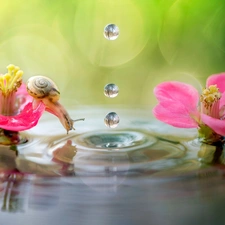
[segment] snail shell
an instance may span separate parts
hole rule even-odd
[[[27,82],[27,92],[33,97],[40,100],[46,98],[50,101],[52,102],[56,102],[59,100],[60,96],[60,91],[59,93],[58,88],[56,85],[52,80],[47,77],[43,76],[34,76],[30,78],[29,78]]]

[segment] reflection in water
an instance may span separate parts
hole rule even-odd
[[[0,147],[0,167],[1,171],[0,198],[2,206],[1,219],[12,225],[15,219],[20,224],[32,223],[33,225],[46,224],[60,225],[65,224],[107,224],[111,225],[118,224],[191,224],[202,221],[202,217],[208,218],[203,224],[213,224],[207,221],[217,221],[217,215],[209,212],[220,212],[225,199],[224,184],[224,165],[217,163],[222,162],[223,154],[214,154],[219,151],[213,146],[204,145],[193,139],[193,133],[184,130],[178,134],[176,129],[160,123],[144,116],[139,111],[137,116],[127,118],[127,112],[120,111],[120,115],[124,118],[120,129],[108,130],[100,126],[102,119],[100,113],[91,120],[88,114],[81,112],[87,119],[88,126],[79,125],[76,132],[66,136],[62,129],[62,134],[58,133],[54,123],[46,117],[38,126],[30,131],[28,142],[18,146],[19,156],[8,149]],[[213,165],[208,164],[216,157],[222,159]],[[7,212],[24,212],[13,214]],[[43,136],[38,135],[42,132]]]
[[[42,210],[42,211],[57,207],[58,201],[59,201],[60,185],[60,180],[58,177],[57,179],[52,177],[50,179],[39,177],[32,176],[32,181],[30,184],[28,207],[34,210]]]
[[[9,222],[8,225],[15,224],[15,218],[18,224],[22,224],[26,221],[35,225],[44,224],[60,225],[61,224],[94,224],[92,225],[107,224],[113,225],[120,224],[177,224],[191,224],[200,222],[205,217],[204,224],[222,224],[219,222],[225,218],[222,212],[225,198],[224,191],[224,170],[220,168],[212,168],[208,169],[198,170],[198,172],[191,172],[184,176],[171,176],[170,179],[152,178],[149,173],[133,174],[127,174],[125,179],[124,174],[117,174],[117,179],[105,179],[101,175],[83,174],[73,177],[64,177],[57,180],[51,177],[39,178],[35,176],[25,176],[20,185],[31,189],[25,193],[23,207],[27,209],[22,213],[13,215],[1,212],[1,218]],[[214,184],[210,185],[209,180]]]
[[[61,147],[59,147],[53,150],[53,161],[60,162],[58,163],[72,164],[72,161],[77,152],[77,151],[76,147],[72,145],[72,141],[71,140],[67,140],[67,142]]]
[[[12,172],[14,173],[6,174],[1,174],[1,183],[2,189],[0,190],[1,192],[2,207],[1,209],[2,211],[15,212],[22,212],[24,211],[23,200],[24,202],[23,195],[22,197],[20,191],[23,178],[23,174],[18,173],[16,172]]]

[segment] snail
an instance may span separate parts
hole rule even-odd
[[[30,78],[29,78],[27,82],[27,90],[28,94],[32,96],[34,99],[34,105],[41,101],[45,104],[46,108],[46,112],[47,111],[57,116],[64,127],[67,131],[67,135],[70,130],[75,129],[73,126],[76,121],[84,120],[84,118],[75,120],[71,119],[71,118],[65,108],[59,103],[60,93],[57,86],[56,85],[52,80],[47,77],[43,76],[34,76]]]

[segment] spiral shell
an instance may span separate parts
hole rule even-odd
[[[27,92],[33,97],[37,99],[42,99],[47,98],[52,102],[56,102],[59,100],[60,96],[60,91],[59,93],[58,88],[56,85],[52,80],[47,77],[43,76],[34,76],[30,78],[29,78],[27,82]]]

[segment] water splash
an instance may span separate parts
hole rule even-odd
[[[113,132],[105,131],[99,131],[91,132],[77,136],[75,137],[74,141],[77,145],[77,148],[82,149],[90,150],[107,151],[128,151],[135,150],[139,148],[144,148],[150,146],[156,142],[156,138],[137,131],[127,130],[122,130],[120,131],[111,131]]]

